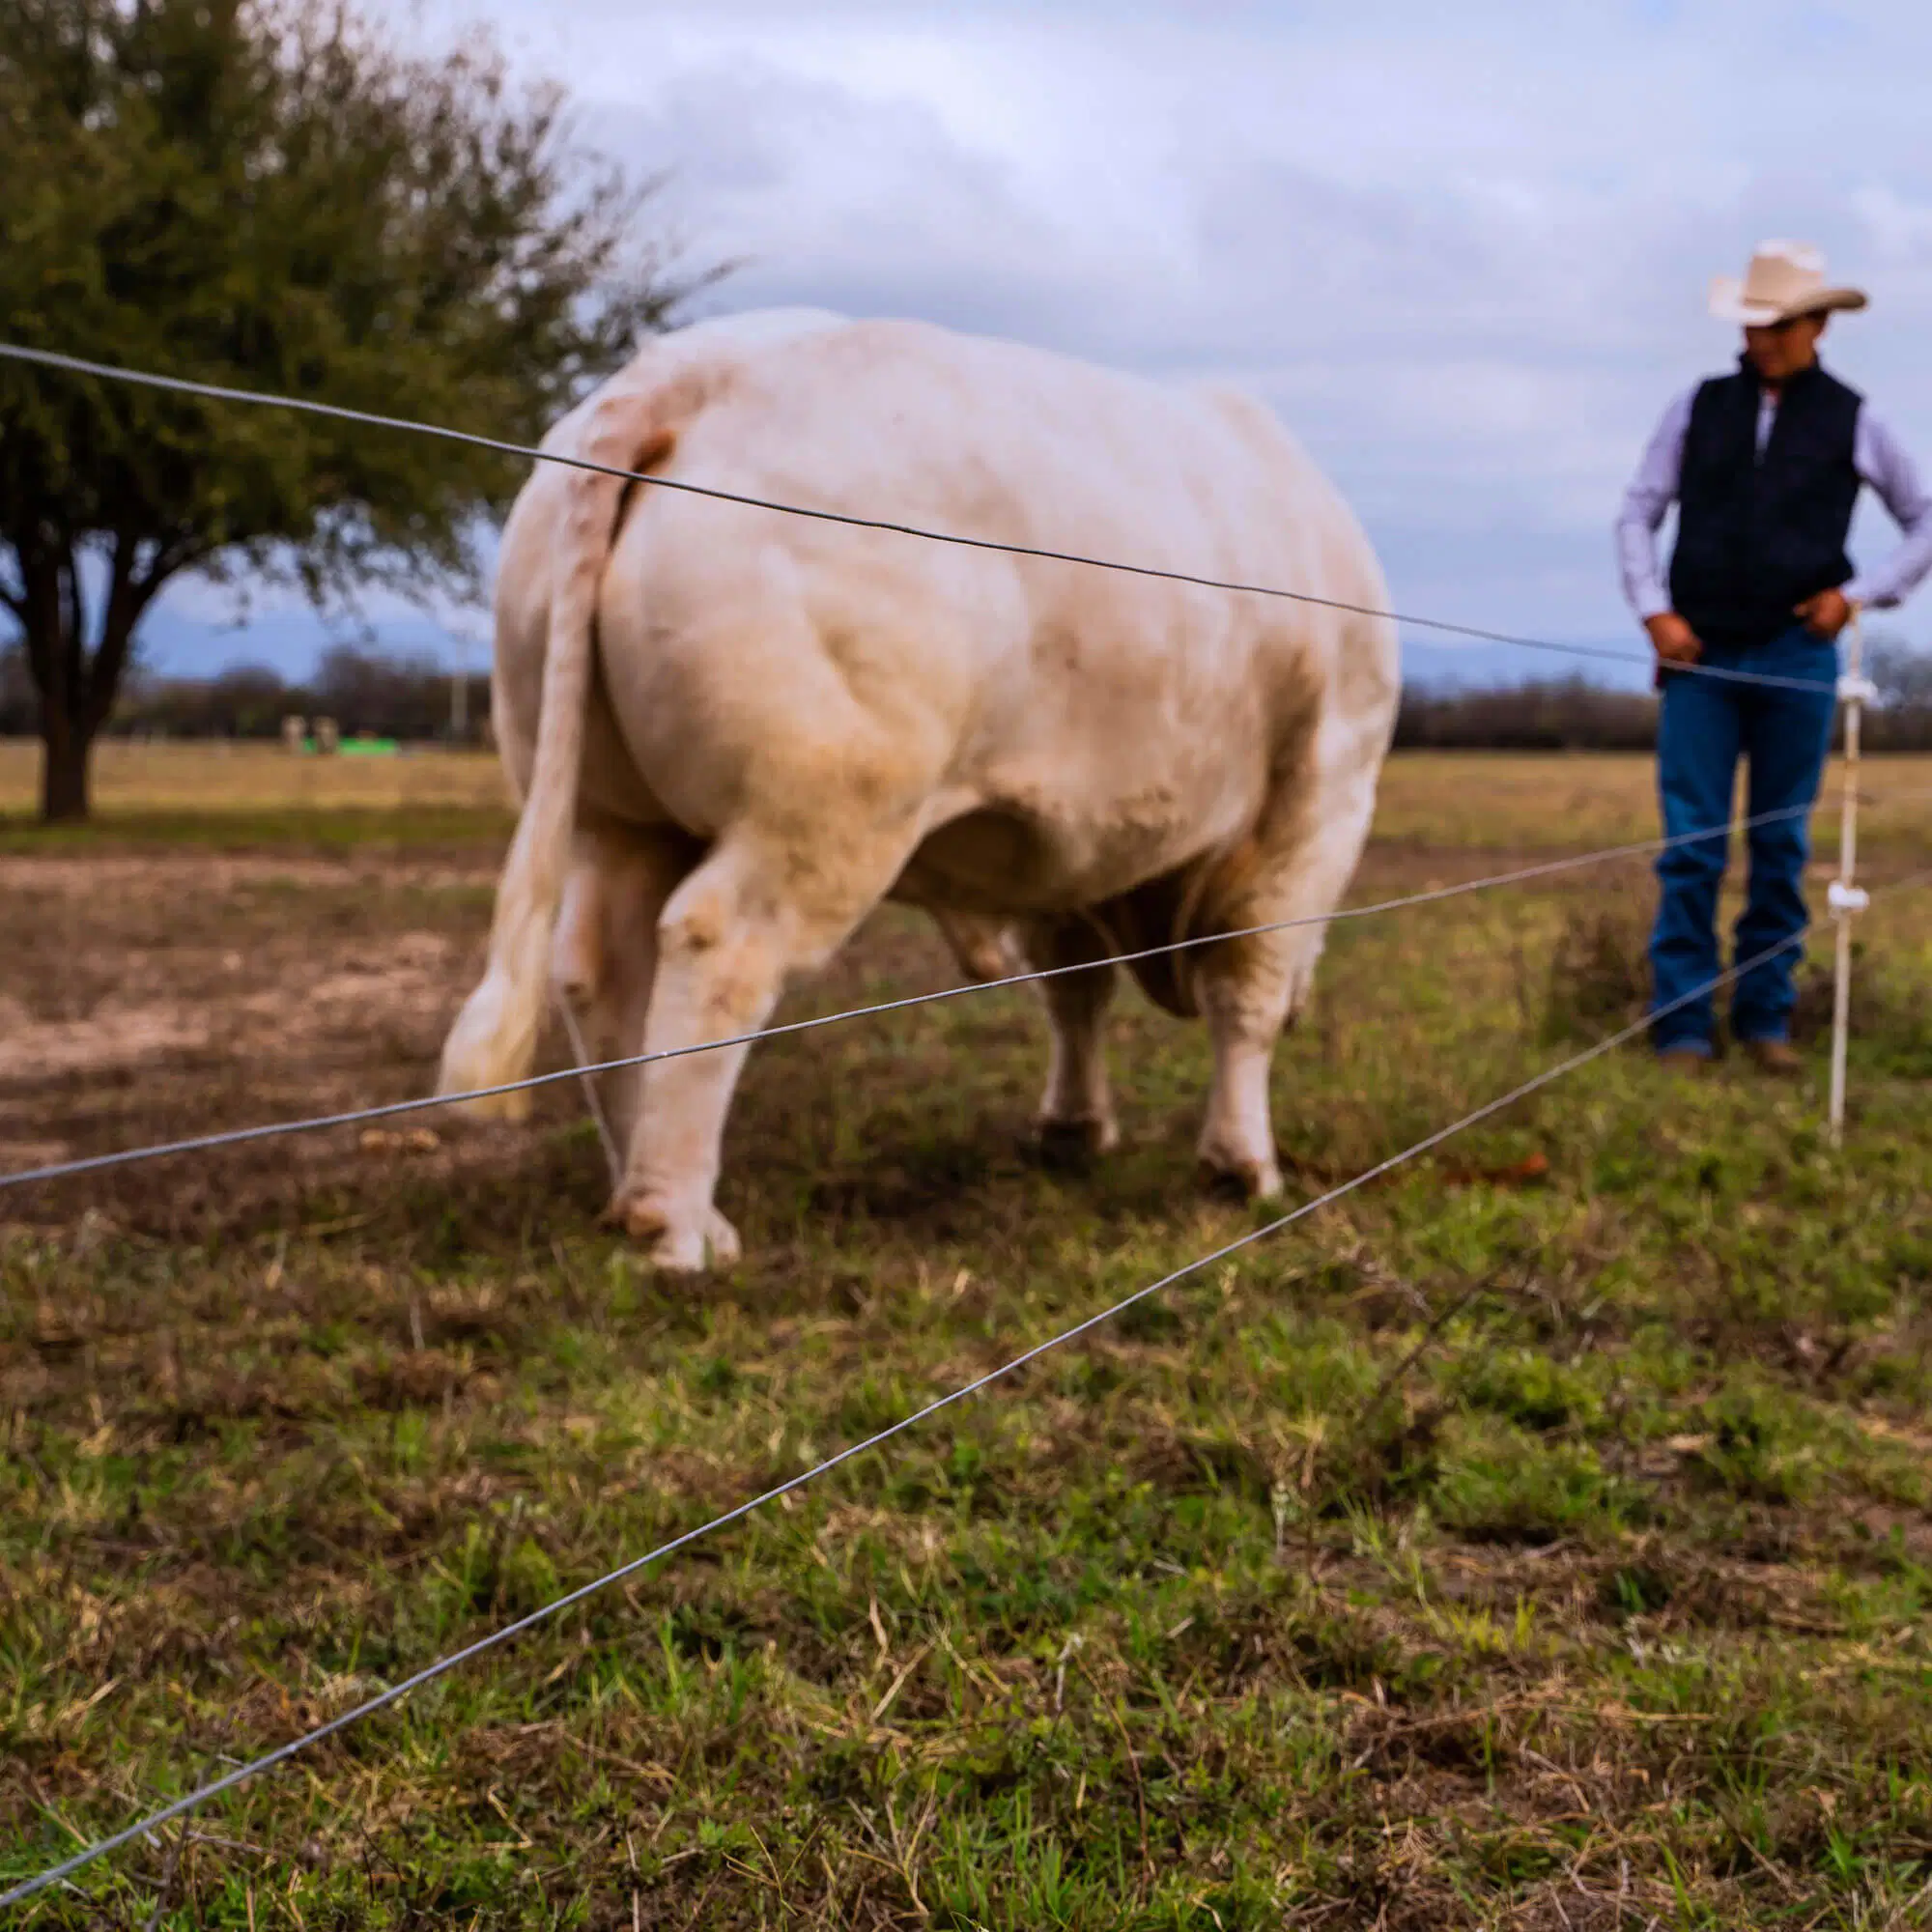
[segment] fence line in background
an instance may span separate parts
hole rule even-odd
[[[1078,964],[1039,969],[952,986],[683,1046],[585,1064],[574,1023],[570,1028],[578,1065],[482,1089],[419,1097],[285,1122],[268,1122],[0,1174],[0,1191],[184,1153],[210,1151],[265,1139],[358,1123],[432,1108],[504,1095],[570,1080],[590,1084],[594,1075],[802,1033],[859,1019],[1211,945],[1223,944],[1289,929],[1381,915],[1548,876],[1619,858],[1641,856],[1809,813],[1815,806],[1777,809],[1718,827],[1601,849],[1364,905],[1181,940]],[[608,1160],[615,1161],[607,1127],[600,1122]],[[1928,795],[1916,790],[1887,802],[1907,802]]]
[[[1829,889],[1829,906],[1835,925],[1833,1001],[1828,1107],[1828,1131],[1833,1147],[1842,1146],[1848,1046],[1853,915],[1868,903],[1868,896],[1855,886],[1862,706],[1872,690],[1862,673],[1862,611],[1853,605],[1844,670],[1837,683],[1843,713],[1843,765],[1838,875]]]
[[[810,520],[968,549],[1064,563],[1216,590],[1294,602],[1486,642],[1652,669],[1655,658],[1590,645],[1556,642],[1453,621],[1410,614],[1302,591],[990,539],[781,501],[599,463],[590,459],[459,430],[308,399],[238,388],[113,365],[11,343],[0,343],[0,358],[87,377],[119,382],[222,402],[285,409],[372,427],[425,435],[527,460],[542,461],[678,493]],[[1671,666],[1673,672],[1761,686],[1806,691],[1831,689],[1830,680],[1805,679],[1694,664]]]
[[[264,1773],[614,1584],[763,1508],[1102,1325],[1142,1301],[1340,1201],[1642,1034],[1655,1015],[1647,1015],[1511,1088],[1508,1092],[1298,1207],[1169,1273],[806,1470],[440,1660],[293,1740],[186,1793],[118,1832],[90,1843],[64,1861],[0,1894],[0,1907],[23,1902],[105,1856]],[[1660,1009],[1664,1014],[1704,997],[1805,939],[1803,930],[1720,973]]]

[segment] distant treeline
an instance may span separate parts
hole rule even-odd
[[[1399,748],[1483,751],[1649,751],[1655,746],[1658,709],[1655,693],[1611,691],[1579,677],[1480,688],[1411,686],[1405,692],[1394,742]],[[1872,751],[1932,752],[1932,657],[1889,643],[1873,647],[1866,669],[1879,693],[1879,702],[1864,711],[1862,744]]]
[[[489,706],[489,677],[472,671],[459,703],[451,670],[426,655],[388,652],[344,644],[327,650],[310,678],[291,683],[270,668],[242,665],[205,678],[131,673],[123,685],[108,735],[276,739],[289,716],[333,718],[344,736],[361,733],[408,741],[480,739]],[[37,700],[22,650],[17,645],[0,652],[0,735],[30,735],[37,729]]]
[[[457,715],[451,671],[427,656],[339,645],[327,651],[311,679],[292,684],[268,668],[240,666],[204,679],[133,674],[127,683],[109,731],[120,736],[277,738],[285,716],[332,717],[344,735],[365,733],[410,741],[481,739],[489,703],[488,676],[471,672]],[[1411,685],[1405,693],[1395,737],[1397,748],[1481,751],[1648,751],[1654,746],[1658,706],[1653,693],[1610,691],[1578,677],[1478,688]],[[1889,644],[1873,649],[1869,669],[1882,700],[1865,713],[1864,743],[1873,751],[1932,752],[1932,657]],[[0,650],[0,736],[30,735],[36,729],[36,701],[22,653],[17,646]]]
[[[1553,750],[1649,750],[1655,743],[1658,705],[1654,694],[1609,691],[1579,676],[1558,681],[1532,681],[1511,686],[1466,688],[1412,685],[1405,690],[1395,736],[1398,749],[1545,751]]]

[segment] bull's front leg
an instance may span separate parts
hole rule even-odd
[[[1212,1183],[1250,1198],[1268,1198],[1281,1192],[1282,1179],[1273,1134],[1269,1096],[1269,1078],[1273,1049],[1293,1002],[1294,966],[1279,955],[1292,950],[1264,940],[1235,942],[1225,953],[1203,962],[1198,982],[1202,1007],[1210,1031],[1214,1069],[1207,1115],[1197,1151],[1205,1174]]]
[[[1379,728],[1365,728],[1352,739],[1338,733],[1326,764],[1313,766],[1265,817],[1245,892],[1219,910],[1225,930],[1271,924],[1277,929],[1203,949],[1195,987],[1213,1040],[1214,1078],[1198,1151],[1209,1178],[1249,1196],[1272,1197],[1283,1187],[1268,1101],[1272,1054],[1284,1026],[1306,1005],[1323,948],[1327,918],[1338,904],[1366,839],[1379,763]]]
[[[1079,1159],[1113,1151],[1120,1139],[1105,1062],[1104,1028],[1118,971],[1112,964],[1086,965],[1105,955],[1097,934],[1082,922],[1036,924],[1027,931],[1026,950],[1034,968],[1055,974],[1039,983],[1051,1023],[1051,1054],[1045,1090],[1035,1122],[1042,1154],[1051,1159]]]

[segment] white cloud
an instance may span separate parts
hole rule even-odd
[[[1912,76],[1932,67],[1932,9],[1899,0],[1468,0],[1452,11],[1415,0],[1179,0],[1124,7],[1116,0],[823,0],[808,11],[786,0],[432,0],[424,31],[478,15],[497,24],[518,60],[573,87],[588,138],[643,169],[676,171],[665,207],[702,254],[748,258],[712,305],[810,300],[857,313],[914,313],[1159,373],[1217,373],[1246,381],[1276,406],[1356,500],[1405,605],[1565,639],[1629,636],[1611,574],[1607,526],[1628,469],[1669,394],[1732,355],[1728,333],[1702,317],[1703,287],[1765,234],[1804,234],[1873,287],[1874,310],[1834,327],[1830,354],[1932,464],[1932,132]]]

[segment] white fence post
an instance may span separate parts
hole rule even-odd
[[[1844,704],[1844,731],[1839,873],[1829,889],[1829,905],[1836,926],[1833,1029],[1828,1119],[1832,1146],[1842,1146],[1846,1081],[1853,915],[1868,905],[1868,895],[1855,886],[1861,708],[1874,690],[1862,673],[1861,611],[1856,604],[1852,608],[1845,670],[1838,680],[1837,693]]]

